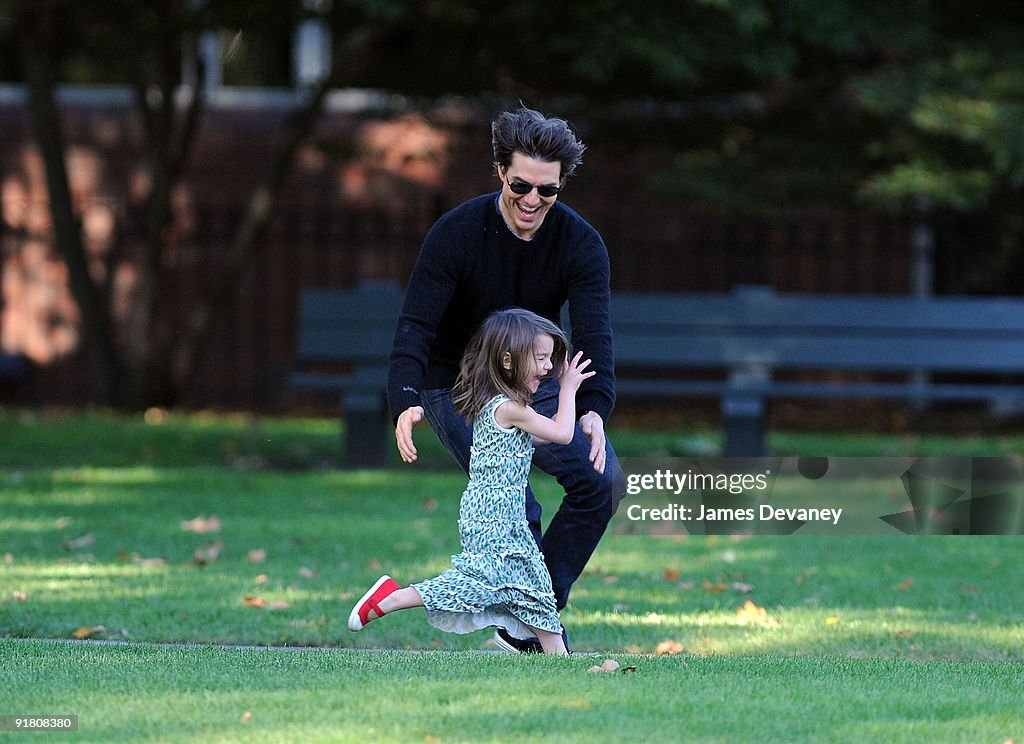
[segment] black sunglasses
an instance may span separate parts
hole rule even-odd
[[[521,195],[529,194],[535,187],[539,195],[547,198],[554,197],[562,191],[562,187],[549,184],[545,185],[534,185],[518,179],[509,183],[506,175],[505,179],[510,189],[514,194]]]

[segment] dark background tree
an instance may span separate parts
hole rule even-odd
[[[194,54],[196,34],[213,28],[233,39],[227,82],[287,86],[287,45],[298,20],[315,13],[331,28],[334,86],[376,88],[426,99],[455,95],[505,103],[516,99],[583,119],[608,147],[644,148],[658,164],[643,187],[722,213],[778,213],[802,205],[857,206],[964,224],[964,240],[939,246],[938,271],[952,291],[1021,292],[1024,228],[1024,6],[1018,2],[929,0],[901,4],[880,0],[693,0],[665,3],[589,0],[567,3],[484,0],[256,0],[170,0],[89,2],[0,0],[0,33],[19,40],[20,58],[0,52],[0,74],[31,83],[39,146],[47,159],[58,240],[70,269],[96,371],[107,379],[94,390],[99,400],[121,390],[130,405],[172,401],[208,340],[212,318],[230,302],[243,267],[250,261],[298,142],[314,123],[321,99],[314,90],[307,95],[228,247],[231,268],[182,325],[188,332],[170,337],[154,332],[173,186],[186,170],[195,133],[202,123],[202,89],[192,86],[187,103],[175,102],[183,55]],[[137,255],[141,285],[130,341],[119,353],[109,337],[103,288],[91,289],[76,261],[74,213],[60,194],[60,131],[52,91],[53,80],[89,81],[131,84],[144,127],[150,183]],[[992,236],[983,249],[971,239],[982,231]],[[120,373],[129,385],[109,384]]]

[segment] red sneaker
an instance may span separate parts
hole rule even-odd
[[[385,614],[379,607],[379,602],[401,588],[389,575],[383,575],[376,582],[363,596],[356,604],[349,616],[348,626],[351,631],[359,631],[374,618],[368,618],[370,611],[375,611],[378,618]]]

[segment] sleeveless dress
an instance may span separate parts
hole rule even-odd
[[[461,498],[459,529],[462,552],[452,557],[452,567],[436,577],[413,585],[422,596],[429,624],[444,631],[464,634],[487,627],[501,626],[516,638],[524,639],[536,635],[528,626],[560,634],[561,628],[549,573],[528,525],[525,513],[525,491],[533,453],[532,436],[523,430],[500,428],[494,417],[495,410],[510,398],[500,395],[491,399],[474,418],[468,485]]]

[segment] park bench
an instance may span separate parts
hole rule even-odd
[[[1000,297],[894,296],[779,294],[767,287],[739,287],[727,294],[614,294],[611,307],[619,397],[639,396],[674,397],[695,396],[719,398],[726,436],[725,455],[759,456],[768,454],[765,442],[766,403],[773,398],[895,399],[920,404],[936,401],[984,401],[1003,411],[1020,411],[1024,398],[1024,299]]]
[[[305,289],[301,291],[295,369],[289,376],[288,383],[295,388],[339,394],[346,421],[346,435],[343,448],[343,462],[348,467],[379,466],[385,464],[389,453],[390,427],[386,399],[386,385],[389,357],[404,294],[392,283],[365,282],[352,289]]]
[[[1024,397],[1024,299],[1000,297],[931,297],[783,294],[764,287],[740,287],[729,293],[648,294],[613,293],[611,302],[618,398],[718,398],[726,434],[725,455],[765,456],[765,418],[769,400],[786,398],[886,399],[925,404],[935,401],[986,402],[1004,410],[1021,410]],[[350,290],[308,289],[301,293],[297,364],[315,369],[292,373],[291,385],[340,393],[347,422],[345,461],[350,465],[377,465],[386,462],[391,436],[385,396],[387,364],[403,294],[395,286],[374,284]],[[346,365],[344,372],[329,371],[339,364]]]
[[[21,354],[11,354],[0,349],[0,380],[4,385],[5,389],[11,385],[29,377],[33,370],[33,366],[27,357]],[[0,297],[0,310],[3,306],[3,301]]]

